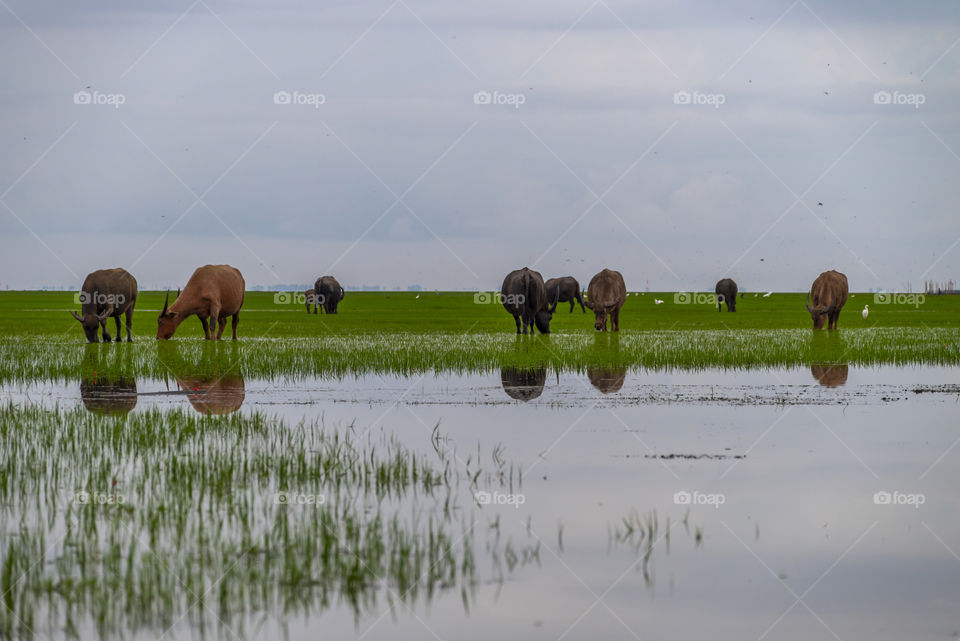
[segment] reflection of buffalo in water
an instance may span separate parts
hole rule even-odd
[[[848,377],[848,364],[811,364],[811,375],[818,381],[820,385],[827,387],[837,387],[845,384]]]
[[[233,374],[219,378],[202,378],[178,377],[177,381],[180,386],[187,394],[187,398],[196,411],[202,414],[226,414],[238,411],[245,399],[245,388],[243,376],[237,374]]]
[[[501,372],[501,380],[503,388],[507,395],[516,400],[527,401],[537,398],[542,394],[546,379],[546,369],[521,369],[510,367],[502,367]]]
[[[588,369],[587,373],[591,384],[601,392],[607,394],[619,391],[622,387],[624,383],[626,374],[626,368],[593,367]]]
[[[81,379],[80,388],[81,398],[86,409],[92,413],[104,415],[113,414],[126,414],[135,408],[137,401],[137,385],[135,379],[126,377],[104,378],[93,376],[93,377]]]

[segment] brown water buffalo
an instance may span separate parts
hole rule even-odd
[[[548,300],[557,300],[557,302],[569,302],[570,306],[570,313],[574,312],[575,303],[579,303],[583,313],[585,313],[584,304],[579,284],[577,280],[571,276],[565,277],[548,279],[545,283]]]
[[[841,310],[848,298],[849,291],[847,277],[843,274],[834,270],[830,270],[820,274],[814,282],[807,296],[806,308],[811,315],[814,329],[822,329],[826,321],[828,330],[836,329],[839,315]]]
[[[232,316],[232,334],[235,341],[240,309],[244,301],[245,289],[245,282],[239,270],[229,265],[207,265],[196,269],[182,292],[171,306],[168,291],[163,310],[158,318],[158,326],[157,339],[169,339],[183,320],[196,313],[201,322],[206,340],[219,340],[226,326],[227,318]]]
[[[138,288],[136,279],[123,268],[96,270],[86,277],[78,297],[81,304],[81,315],[71,311],[72,316],[81,323],[87,339],[91,343],[99,342],[97,333],[98,327],[102,328],[103,342],[110,342],[111,338],[106,327],[108,318],[114,317],[116,326],[116,341],[121,342],[120,316],[125,314],[125,323],[128,343],[132,341],[131,335],[132,319]]]
[[[525,267],[511,272],[505,277],[501,289],[501,301],[504,307],[514,318],[518,334],[526,334],[529,327],[529,334],[534,334],[534,326],[543,334],[550,334],[549,325],[557,305],[556,299],[551,305],[548,300],[544,283],[540,273]]]
[[[811,364],[811,375],[818,381],[820,385],[831,388],[841,386],[847,382],[849,369],[848,364]]]
[[[305,302],[308,315],[310,312],[311,304],[314,308],[314,313],[316,313],[317,304],[318,304],[315,294],[316,289],[306,289],[305,292]]]
[[[718,311],[722,311],[722,304],[726,303],[728,312],[736,312],[736,299],[738,291],[737,285],[731,278],[724,278],[717,282],[715,288],[715,292],[717,297]]]
[[[513,367],[501,367],[501,380],[502,386],[507,395],[516,400],[527,402],[540,396],[544,388],[546,379],[546,368],[532,369],[521,369]]]
[[[243,376],[239,374],[229,374],[222,377],[177,377],[177,384],[185,391],[189,402],[197,412],[205,415],[214,414],[227,414],[237,411],[245,400],[245,384]]]
[[[315,297],[314,312],[316,315],[318,303],[326,314],[336,314],[339,302],[345,298],[345,290],[333,276],[322,276],[316,280],[314,288]]]
[[[611,331],[619,331],[619,312],[626,299],[626,289],[623,277],[619,271],[604,269],[592,278],[588,286],[586,306],[593,310],[595,315],[595,330],[600,331],[607,331],[607,316],[610,317]]]

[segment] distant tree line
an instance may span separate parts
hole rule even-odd
[[[925,281],[925,293],[929,295],[940,294],[960,294],[956,287],[956,283],[952,279],[944,282]]]

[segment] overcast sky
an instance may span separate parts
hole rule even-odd
[[[744,290],[802,290],[825,268],[846,272],[852,289],[921,287],[924,279],[960,278],[960,44],[960,8],[955,2],[706,2],[652,4],[614,0],[468,3],[418,0],[321,2],[43,2],[2,0],[0,9],[0,287],[78,286],[93,269],[123,266],[146,288],[180,287],[199,264],[228,263],[241,269],[249,286],[309,282],[329,272],[347,286],[370,284],[448,289],[497,289],[507,271],[529,265],[549,277],[572,274],[584,284],[603,266],[621,270],[630,289],[709,290],[720,277],[732,276]]]

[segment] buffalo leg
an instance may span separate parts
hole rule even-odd
[[[611,319],[611,327],[612,331],[619,331],[619,309],[615,309],[610,313]]]
[[[227,317],[225,315],[218,317],[218,325],[217,340],[221,340],[222,335],[226,327],[227,323]]]
[[[514,315],[514,318],[516,326],[516,333],[519,334],[521,333],[521,325],[520,316],[518,315]]]
[[[210,332],[208,326],[207,319],[203,317],[198,316],[203,328],[205,336],[205,339],[210,340]]]
[[[115,321],[116,336],[115,341],[120,343],[122,340],[121,327],[120,314],[114,317]]]
[[[127,342],[132,342],[131,332],[132,326],[132,319],[133,309],[131,306],[125,313],[125,321],[127,337]]]
[[[105,343],[111,342],[111,337],[107,329],[107,319],[100,322],[102,333],[102,338]]]
[[[232,339],[237,341],[237,327],[239,320],[239,311],[232,316],[232,320],[231,324],[232,328]]]

